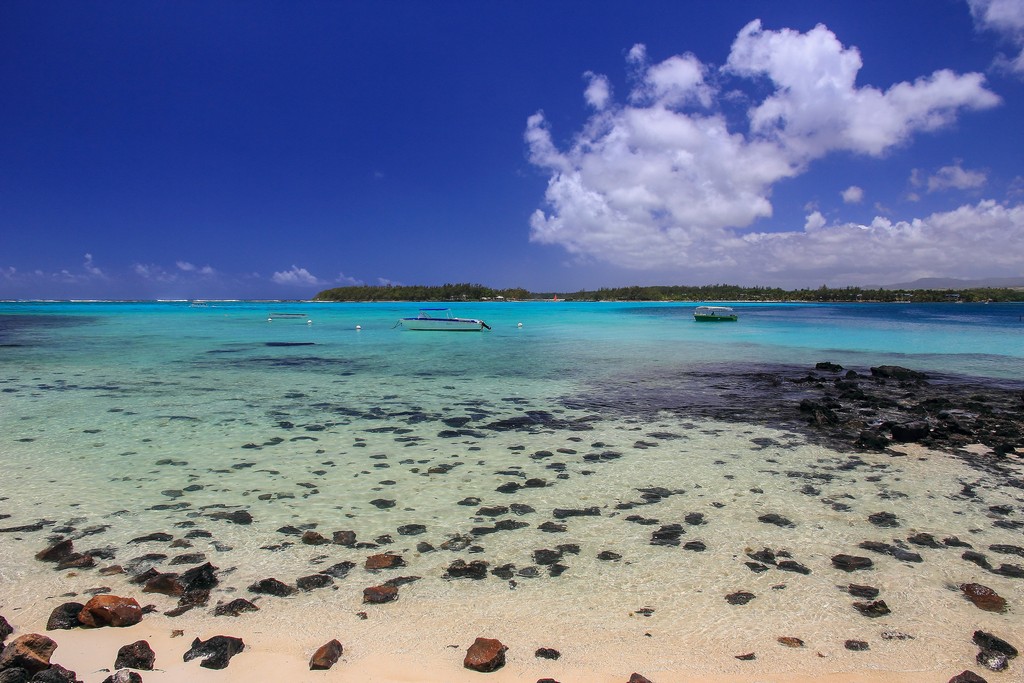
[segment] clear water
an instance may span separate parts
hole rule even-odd
[[[450,628],[429,620],[427,606],[459,604],[470,614],[481,601],[501,603],[504,616],[618,641],[637,628],[621,618],[646,605],[657,608],[640,626],[676,643],[702,638],[723,651],[719,671],[736,665],[730,649],[776,648],[776,635],[802,635],[834,650],[830,662],[789,663],[767,658],[766,670],[892,666],[893,644],[878,639],[884,628],[913,632],[917,638],[900,646],[901,667],[954,667],[971,654],[970,629],[1022,635],[1014,617],[978,611],[949,587],[965,581],[983,582],[1017,605],[1024,603],[1024,581],[991,575],[960,559],[960,550],[921,550],[927,561],[913,565],[879,556],[869,577],[849,576],[831,568],[829,558],[838,552],[872,555],[855,547],[864,539],[888,541],[919,531],[967,539],[980,550],[997,543],[1023,545],[1020,530],[992,527],[991,505],[1008,505],[1024,516],[1022,494],[944,454],[864,455],[864,469],[837,470],[850,456],[807,443],[801,435],[752,425],[720,424],[671,414],[631,415],[628,410],[576,409],[574,398],[683,370],[786,365],[808,367],[823,359],[861,370],[883,363],[1001,383],[1021,381],[1024,356],[1024,305],[874,305],[738,304],[739,323],[695,324],[691,304],[470,303],[453,305],[454,314],[485,319],[493,330],[481,333],[408,332],[394,326],[398,318],[416,314],[416,304],[210,303],[202,308],[179,303],[0,303],[0,452],[4,465],[0,527],[52,521],[41,533],[0,533],[2,608],[43,622],[60,595],[105,583],[121,594],[139,591],[124,578],[60,572],[31,559],[63,525],[79,549],[110,547],[121,565],[146,552],[201,552],[224,570],[222,591],[250,597],[245,586],[270,574],[289,582],[333,563],[387,550],[402,553],[419,582],[402,588],[402,601],[379,609],[407,610],[413,640],[451,637]],[[447,582],[440,577],[455,558],[530,568],[534,549],[578,543],[563,576],[516,577],[515,591],[503,580]],[[384,579],[358,566],[327,599],[318,590],[291,600],[274,615],[315,641],[309,610],[361,611],[361,588]],[[351,528],[362,542],[392,536],[379,550],[304,545],[277,530],[284,525],[312,526],[325,535]],[[440,543],[498,519],[523,521],[530,526],[476,537],[481,552],[416,552],[417,542]],[[813,571],[808,577],[773,570],[756,576],[743,564],[745,551],[767,547],[787,551]],[[851,581],[879,586],[894,615],[873,621],[851,611],[850,596],[836,589]],[[704,553],[648,545],[653,529],[683,522],[686,540],[704,540]],[[185,550],[130,540],[158,530],[181,538],[192,528],[212,531]],[[556,508],[599,507],[601,516],[565,519],[565,534],[539,531]],[[478,496],[484,506],[525,504],[537,512],[491,518],[459,502]],[[653,506],[615,510],[654,485],[678,492]],[[530,431],[489,429],[495,422],[543,414],[543,424]],[[841,643],[847,638],[870,640],[874,649],[850,663]],[[879,530],[866,517],[881,510],[897,513],[901,528]],[[233,525],[210,515],[238,509],[252,513],[252,525]],[[759,597],[743,608],[727,605],[722,596],[743,588]],[[548,485],[503,495],[498,485],[540,478]],[[766,511],[784,515],[797,524],[783,529],[757,521]],[[401,536],[398,526],[425,524],[422,536]],[[659,520],[653,527],[624,521],[630,513]],[[959,496],[964,482],[978,485],[978,499]],[[267,320],[275,312],[306,313],[307,318]],[[595,559],[602,549],[624,556],[618,563]],[[687,657],[661,661],[666,670],[686,666]],[[174,606],[172,598],[146,596],[162,609]],[[702,513],[706,524],[684,524],[690,513]],[[638,644],[637,657],[664,657]],[[395,500],[395,506],[381,510],[370,501]],[[995,565],[1021,558],[990,556]]]

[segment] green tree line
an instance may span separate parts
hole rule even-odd
[[[792,290],[768,287],[745,287],[723,284],[696,286],[635,286],[572,292],[531,292],[522,288],[494,289],[478,284],[459,283],[436,286],[415,285],[349,286],[320,291],[313,299],[319,301],[477,301],[502,297],[509,300],[548,299],[555,298],[577,301],[770,301],[837,302],[871,301],[882,302],[947,302],[952,301],[975,302],[1024,302],[1024,289],[981,288],[958,290],[912,290],[866,289],[858,287],[832,288],[825,286]]]

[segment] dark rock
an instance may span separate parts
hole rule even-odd
[[[973,633],[973,642],[983,650],[989,650],[1001,653],[1012,659],[1018,655],[1018,650],[1013,646],[1004,640],[990,633],[978,630]]]
[[[609,550],[606,550],[601,552],[597,555],[597,559],[605,561],[616,561],[621,559],[622,555]]]
[[[121,647],[118,651],[114,665],[115,669],[127,668],[145,670],[152,670],[154,665],[156,655],[154,651],[146,640],[140,640]]]
[[[46,630],[68,630],[77,628],[82,625],[79,620],[78,616],[85,604],[74,602],[69,602],[58,606],[51,612],[47,623]]]
[[[681,524],[668,524],[662,526],[657,530],[652,533],[650,544],[658,546],[678,546],[680,542],[680,536],[685,533]]]
[[[927,437],[931,430],[928,424],[922,421],[912,422],[892,425],[890,429],[893,439],[899,442],[906,443],[917,442]]]
[[[104,679],[103,679],[102,683],[143,683],[142,675],[137,672],[126,669],[119,669]]]
[[[776,555],[770,548],[764,548],[763,550],[750,552],[746,553],[748,557],[760,563],[774,565],[776,562]]]
[[[853,607],[859,611],[863,615],[871,618],[875,618],[885,616],[891,613],[884,600],[878,600],[867,603],[861,602],[854,602]]]
[[[1006,611],[1007,607],[1006,600],[1000,596],[992,589],[986,586],[975,583],[968,583],[959,585],[961,590],[967,599],[971,601],[976,607],[985,611],[1001,613]]]
[[[309,670],[328,670],[334,666],[339,660],[343,652],[343,646],[338,640],[334,639],[318,648],[311,658],[309,664]]]
[[[782,560],[778,562],[777,567],[779,570],[789,571],[805,575],[811,574],[811,570],[807,567],[798,562],[788,559],[786,560]]]
[[[687,542],[682,546],[685,550],[697,552],[702,552],[706,550],[707,546],[703,541],[697,540]]]
[[[73,544],[72,539],[68,538],[55,543],[36,554],[35,559],[40,561],[56,563],[62,561],[73,552]]]
[[[567,526],[563,524],[559,524],[548,520],[537,527],[539,530],[548,533],[561,533],[567,531]]]
[[[276,579],[271,577],[253,583],[248,588],[249,592],[265,595],[270,595],[278,597],[284,597],[289,596],[296,592],[296,589]]]
[[[869,515],[868,520],[875,526],[886,528],[891,528],[900,526],[896,515],[890,512],[880,512]]]
[[[467,578],[477,580],[486,578],[487,574],[488,562],[481,560],[476,560],[467,564],[463,559],[456,559],[447,569],[444,578],[449,579],[454,579]]]
[[[853,584],[849,584],[847,590],[851,596],[869,599],[875,599],[879,594],[879,589],[871,586]]]
[[[768,513],[758,517],[758,520],[763,523],[776,525],[780,527],[794,527],[795,525],[791,520],[781,515],[774,513]]]
[[[864,430],[859,433],[855,445],[862,449],[880,451],[885,450],[889,444],[889,439],[883,434],[877,431],[871,430]]]
[[[186,593],[198,590],[208,590],[217,586],[219,581],[214,573],[218,568],[207,562],[207,563],[192,568],[182,573],[180,577],[180,581]]]
[[[985,555],[976,551],[968,550],[962,554],[961,558],[965,560],[973,563],[987,570],[991,570],[992,568]]]
[[[966,670],[949,679],[948,683],[987,683],[985,679],[969,670]]]
[[[310,545],[324,545],[332,542],[331,541],[319,533],[313,530],[307,530],[302,535],[300,540],[303,544]]]
[[[213,612],[214,616],[229,616],[236,617],[245,612],[259,611],[259,607],[253,603],[242,598],[236,598],[228,603],[216,606]]]
[[[840,372],[843,368],[843,366],[827,361],[815,363],[815,369],[830,372],[836,373]]]
[[[354,531],[349,530],[335,531],[332,538],[332,543],[334,544],[352,547],[356,542],[356,535]]]
[[[1009,664],[1008,657],[1004,654],[991,650],[982,650],[977,653],[976,659],[977,663],[993,671],[998,672],[1006,670]]]
[[[240,525],[248,525],[252,523],[253,519],[252,515],[248,511],[240,510],[239,511],[227,512],[222,511],[211,513],[209,517],[216,520],[223,520]],[[213,667],[205,667],[208,668],[215,668]]]
[[[850,572],[852,571],[871,568],[873,564],[869,558],[849,555],[845,554],[838,554],[832,557],[832,562],[833,566],[844,571]]]
[[[560,658],[561,654],[558,650],[551,648],[540,648],[535,651],[535,657],[551,660],[556,660]]]
[[[550,565],[554,564],[560,560],[562,556],[561,550],[540,549],[533,552],[533,558],[535,563],[539,565]]]
[[[82,683],[77,677],[76,673],[58,664],[52,664],[49,668],[35,674],[31,679],[31,683]]]
[[[756,654],[752,652],[751,653],[747,653],[735,656],[735,659],[742,661],[752,661],[756,659]]]
[[[183,655],[183,661],[187,662],[197,658],[203,658],[200,667],[211,669],[223,669],[227,667],[231,658],[244,650],[244,642],[240,638],[218,635],[203,641],[197,638],[192,642],[190,650]]]
[[[641,674],[633,672],[627,682],[628,683],[654,683]]]
[[[591,516],[600,516],[600,509],[595,506],[582,509],[569,509],[555,508],[552,513],[552,515],[555,519],[562,520],[570,517]]]
[[[421,534],[426,532],[426,527],[421,524],[409,524],[398,527],[397,532],[403,536],[408,536]]]
[[[870,368],[871,375],[878,378],[903,380],[912,381],[921,381],[927,379],[927,375],[900,366],[890,365],[884,365]]]
[[[498,640],[478,637],[468,649],[464,661],[464,667],[471,670],[487,673],[500,669],[505,663],[505,652],[509,649]]]
[[[374,604],[381,604],[393,601],[398,599],[398,588],[390,585],[384,585],[369,587],[365,588],[363,592],[363,603]]]
[[[112,595],[98,595],[89,600],[83,607],[78,616],[79,621],[86,627],[101,627],[105,626],[120,627],[130,626],[140,622],[143,615],[142,608],[134,598],[128,598]]]
[[[921,532],[910,536],[906,539],[911,543],[923,547],[938,549],[943,547],[934,537],[934,536],[928,533]]]
[[[495,490],[500,493],[509,494],[514,493],[520,489],[521,485],[517,482],[511,481],[498,486]]]
[[[370,504],[377,508],[382,510],[392,508],[396,505],[396,501],[388,499],[376,499],[371,501],[370,500]]]
[[[364,563],[364,569],[371,570],[390,569],[404,567],[405,563],[402,556],[388,553],[369,556]]]
[[[998,568],[992,569],[992,573],[1013,578],[1024,578],[1024,568],[1019,565],[1007,564],[1001,564]]]
[[[739,591],[725,596],[725,600],[732,605],[745,605],[756,597],[754,594],[743,591]]]
[[[321,573],[310,575],[309,576],[301,577],[296,580],[296,585],[299,590],[308,591],[333,585],[334,581],[332,576]]]
[[[856,651],[865,651],[870,649],[869,645],[866,641],[854,640],[845,640],[844,646],[847,650]]]
[[[329,575],[337,579],[341,579],[346,577],[350,570],[356,566],[355,562],[347,561],[343,561],[338,563],[337,563],[326,569],[320,571],[319,573]]]
[[[129,544],[132,544],[148,542],[167,542],[173,540],[173,535],[163,532],[155,532],[150,534],[134,538],[128,541]]]

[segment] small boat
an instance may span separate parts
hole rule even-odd
[[[738,317],[732,308],[723,306],[698,306],[694,312],[694,321],[703,322],[737,321]]]
[[[449,308],[425,308],[420,310],[418,316],[399,319],[398,324],[409,330],[430,331],[480,331],[484,329],[491,329],[484,321],[476,319],[454,317]]]
[[[271,322],[275,320],[301,320],[306,322],[306,324],[312,324],[312,321],[307,314],[303,313],[279,312],[272,312],[268,314],[267,322]]]

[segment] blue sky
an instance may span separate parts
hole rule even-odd
[[[838,2],[563,1],[188,2],[45,2],[5,0],[0,9],[0,298],[301,298],[343,284],[478,282],[492,286],[564,291],[631,284],[873,285],[933,276],[970,278],[1024,276],[1024,0],[922,0]]]

